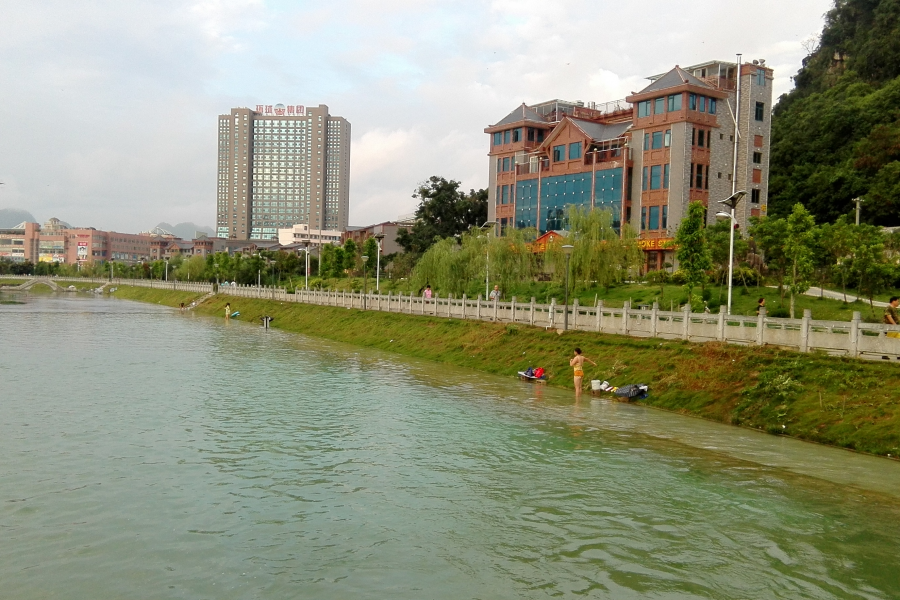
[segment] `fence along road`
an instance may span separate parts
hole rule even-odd
[[[433,296],[430,300],[414,295],[308,290],[297,289],[293,294],[283,288],[246,285],[221,285],[217,293],[233,296],[415,315],[514,323],[547,328],[562,328],[567,309],[569,328],[573,330],[696,342],[718,341],[742,345],[769,345],[802,352],[820,351],[833,355],[875,360],[900,361],[900,337],[891,337],[888,333],[900,335],[900,327],[862,322],[860,312],[854,312],[850,322],[813,320],[808,309],[801,319],[772,318],[766,315],[764,308],[759,316],[692,313],[686,305],[682,311],[661,311],[656,303],[650,309],[634,309],[628,301],[623,308],[605,307],[600,300],[596,306],[579,306],[577,299],[568,307],[556,303],[536,304],[534,297],[528,302],[519,302],[514,296],[510,302],[484,300],[480,295],[476,299]],[[212,294],[215,285],[206,283],[113,278],[114,284]],[[67,281],[86,281],[82,278],[4,277],[8,279]],[[109,280],[102,278],[89,279],[101,285]]]

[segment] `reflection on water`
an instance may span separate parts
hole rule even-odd
[[[0,307],[0,521],[0,596],[14,598],[160,598],[536,598],[583,595],[602,598],[897,598],[900,502],[896,463],[771,437],[632,406],[594,401],[498,378],[152,306],[111,300],[53,297]]]

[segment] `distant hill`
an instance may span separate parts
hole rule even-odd
[[[826,22],[817,46],[812,48],[794,80],[796,88],[780,98],[773,115],[771,156],[769,214],[780,216],[789,214],[794,203],[801,202],[820,222],[832,222],[841,215],[853,213],[853,198],[862,197],[862,221],[873,225],[900,226],[900,110],[900,0],[838,0],[826,17]]]
[[[9,228],[14,227],[25,221],[32,222],[37,222],[34,216],[27,211],[13,208],[9,208],[7,209],[0,209],[0,228]]]
[[[215,237],[215,231],[210,227],[200,226],[190,222],[181,223],[174,225],[163,222],[156,226],[168,231],[180,238],[189,240],[195,238],[197,232],[205,233],[210,237]]]

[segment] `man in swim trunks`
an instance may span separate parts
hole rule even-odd
[[[584,375],[583,365],[585,361],[590,362],[592,365],[597,366],[595,362],[588,358],[582,355],[582,350],[576,347],[574,350],[575,356],[570,361],[570,366],[573,366],[574,370],[574,383],[576,395],[580,394],[582,390],[582,382]]]

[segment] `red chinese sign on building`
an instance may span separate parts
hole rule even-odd
[[[275,105],[256,105],[255,112],[265,115],[278,116],[304,116],[306,112],[304,105],[289,105],[277,104]]]

